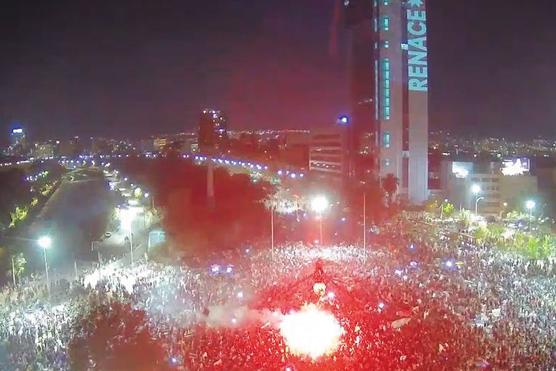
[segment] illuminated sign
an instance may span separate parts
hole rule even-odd
[[[426,9],[424,0],[407,0],[407,8],[408,54],[408,86],[410,91],[428,92],[428,59],[427,38]]]
[[[23,133],[23,129],[21,128],[16,128],[12,130],[12,133],[15,134],[21,134]]]
[[[457,178],[463,179],[468,177],[471,172],[472,174],[473,168],[473,163],[469,162],[452,162],[452,174]]]
[[[515,158],[513,159],[507,159],[503,161],[501,169],[502,174],[506,176],[511,176],[522,175],[530,171],[530,160],[527,158]]]

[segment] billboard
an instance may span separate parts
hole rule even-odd
[[[503,175],[508,176],[524,175],[525,173],[529,173],[531,168],[530,163],[530,158],[509,158],[511,159],[506,159],[502,161],[501,171]]]
[[[469,177],[467,176],[473,172],[473,163],[471,162],[452,162],[452,174],[457,178],[463,179]]]

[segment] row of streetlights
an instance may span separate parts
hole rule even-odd
[[[475,197],[475,214],[478,214],[478,205],[480,201],[485,199],[485,197],[483,196],[479,196],[482,191],[481,187],[480,185],[475,183],[471,187],[471,191]],[[534,209],[536,206],[536,202],[533,200],[527,200],[525,203],[525,208],[528,210],[529,214],[529,219],[532,219],[532,213]]]

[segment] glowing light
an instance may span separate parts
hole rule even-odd
[[[503,162],[501,171],[504,176],[511,176],[522,175],[526,172],[529,172],[530,168],[530,161],[527,159],[516,159],[512,160],[507,160]]]
[[[320,195],[315,197],[311,200],[311,209],[318,214],[319,214],[323,213],[329,206],[329,202],[328,200],[325,196],[321,195]]]
[[[348,125],[350,120],[349,121],[349,117],[345,115],[341,115],[343,116],[338,117],[338,124],[343,125]]]
[[[381,302],[378,304],[378,308],[380,309],[384,309],[385,305],[383,302]]]
[[[327,296],[330,300],[332,300],[336,297],[335,296],[334,292],[329,292],[328,291]]]
[[[211,268],[212,273],[218,273],[220,270],[220,266],[218,265],[213,265]]]
[[[341,338],[345,331],[340,325],[335,317],[331,313],[321,310],[313,304],[303,306],[300,311],[291,313],[285,316],[283,320],[280,324],[280,333],[284,338],[290,350],[293,354],[310,357],[316,359],[324,355],[334,353],[338,347]]]
[[[537,203],[533,200],[527,200],[525,205],[527,210],[533,210],[535,208],[536,204]]]
[[[481,193],[481,186],[478,184],[473,184],[471,187],[471,192],[476,195],[477,194]]]
[[[47,236],[42,236],[37,240],[38,246],[44,249],[48,249],[50,248],[52,244],[52,240],[51,237]]]

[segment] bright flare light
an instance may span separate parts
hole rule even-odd
[[[311,209],[318,214],[322,214],[329,206],[329,202],[327,198],[322,195],[321,195],[314,197],[311,201]]]
[[[52,244],[52,240],[51,237],[47,236],[42,236],[37,240],[38,246],[44,249],[48,249],[50,248]]]
[[[533,210],[535,208],[536,204],[537,203],[533,200],[527,200],[525,205],[527,210]]]
[[[341,337],[345,332],[331,312],[321,310],[313,304],[303,306],[299,312],[293,312],[284,316],[283,320],[280,324],[280,333],[284,338],[291,352],[297,355],[305,355],[310,357],[314,360],[321,356],[335,352],[339,344]]]

